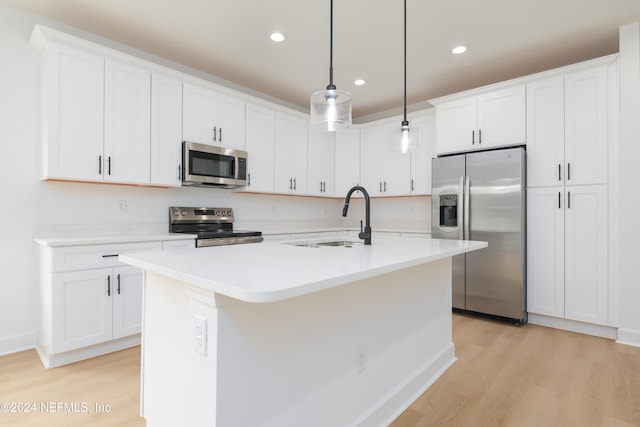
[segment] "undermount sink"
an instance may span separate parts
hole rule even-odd
[[[314,248],[325,247],[345,247],[349,248],[356,245],[362,245],[364,242],[356,241],[350,241],[340,240],[338,241],[328,241],[314,242],[294,243],[290,243],[293,245],[303,247],[310,247]]]

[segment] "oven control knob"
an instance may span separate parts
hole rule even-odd
[[[226,211],[226,216],[231,216],[232,214],[232,212],[230,211]]]
[[[178,216],[180,215],[180,211],[178,210],[174,210],[173,213],[173,215],[177,217]]]
[[[184,209],[182,212],[181,210],[181,215],[183,216],[187,215],[187,213]]]

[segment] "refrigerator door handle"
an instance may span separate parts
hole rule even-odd
[[[464,176],[463,195],[464,195],[463,204],[463,213],[464,211],[463,224],[464,229],[463,236],[464,240],[470,240],[470,176]]]

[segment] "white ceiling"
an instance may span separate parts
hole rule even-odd
[[[278,98],[307,110],[311,93],[325,88],[329,81],[329,0],[1,0],[70,25],[205,72],[256,91]],[[427,99],[618,52],[618,28],[624,24],[640,21],[640,0],[407,0],[408,20],[407,51],[408,105],[424,103]],[[403,98],[403,0],[334,0],[334,81],[338,88],[352,93],[354,121],[386,111],[401,112]],[[461,56],[450,55],[451,48],[460,43],[469,45],[469,52]],[[278,45],[268,37],[274,30],[284,33],[288,39]],[[357,78],[366,79],[366,86],[356,87],[352,82]]]

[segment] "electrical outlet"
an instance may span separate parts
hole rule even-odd
[[[360,375],[362,373],[366,370],[366,363],[367,359],[366,348],[365,346],[359,346],[356,352],[356,375]]]
[[[207,352],[207,319],[200,315],[194,315],[194,336],[195,350],[196,352],[206,356]]]

